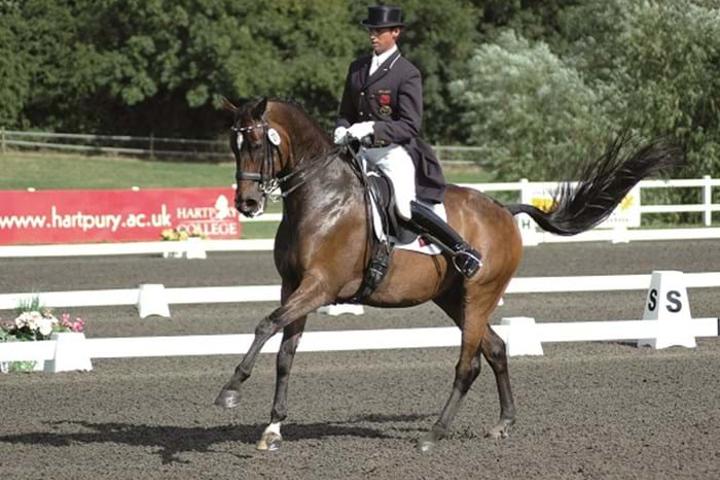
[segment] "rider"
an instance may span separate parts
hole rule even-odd
[[[402,11],[399,7],[381,5],[368,7],[368,18],[360,23],[367,28],[374,54],[357,58],[349,67],[334,134],[335,144],[343,144],[347,137],[362,140],[368,136],[374,148],[364,149],[365,160],[374,164],[389,177],[393,185],[398,213],[417,231],[431,235],[451,251],[454,265],[467,278],[473,277],[481,265],[480,255],[451,227],[423,203],[415,201],[416,197],[427,203],[443,203],[446,184],[440,165],[430,146],[419,138],[422,120],[423,102],[421,75],[417,68],[399,53],[397,41],[404,27]]]

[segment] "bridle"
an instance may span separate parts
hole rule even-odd
[[[252,172],[241,170],[241,164],[236,172],[236,182],[247,180],[258,182],[260,190],[264,197],[271,194],[276,189],[286,180],[287,176],[278,179],[275,170],[274,154],[275,150],[280,157],[279,141],[279,136],[276,130],[271,128],[264,118],[260,123],[242,127],[231,126],[231,130],[237,133],[236,141],[238,156],[240,155],[244,142],[242,141],[245,133],[253,131],[257,129],[262,129],[263,149],[263,157],[260,172]],[[248,152],[250,156],[254,161],[252,150],[248,145]],[[269,139],[269,135],[272,135],[274,140]]]
[[[332,161],[333,155],[327,155],[323,162],[305,162],[285,175],[281,175],[282,171],[276,171],[274,159],[275,152],[281,159],[280,138],[278,131],[271,127],[263,115],[261,122],[243,127],[232,126],[231,130],[237,134],[236,141],[239,165],[236,174],[236,181],[253,181],[258,183],[258,188],[264,198],[270,197],[271,200],[276,201],[278,197],[285,198],[306,182],[308,178]],[[263,159],[259,173],[242,170],[242,164],[239,156],[245,142],[242,140],[245,133],[253,131],[262,128],[263,150]],[[279,194],[272,193],[296,176],[300,179],[292,186]],[[253,158],[252,150],[248,145],[248,154]]]

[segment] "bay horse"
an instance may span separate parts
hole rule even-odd
[[[348,301],[359,291],[369,259],[368,230],[363,188],[347,159],[347,155],[333,144],[328,134],[299,106],[288,101],[261,99],[238,108],[226,100],[225,105],[234,115],[230,144],[236,159],[236,208],[248,218],[262,214],[268,193],[279,186],[284,198],[282,219],[275,238],[274,261],[282,280],[281,305],[257,324],[251,346],[214,402],[227,409],[239,405],[243,381],[248,380],[262,346],[278,331],[284,332],[276,361],[276,386],[270,421],[256,447],[261,450],[276,450],[282,438],[279,428],[287,416],[287,390],[292,363],[309,313],[331,303]],[[529,214],[544,230],[562,235],[573,235],[589,229],[607,217],[633,186],[643,178],[663,168],[678,164],[682,153],[666,141],[656,140],[624,155],[629,135],[620,135],[593,163],[589,163],[576,187],[566,184],[557,190],[553,205],[547,212],[526,204],[504,205],[475,190],[449,185],[444,200],[449,224],[481,254],[484,263],[478,273],[468,280],[458,273],[444,256],[432,256],[394,249],[385,280],[361,303],[378,307],[407,307],[433,300],[461,330],[461,345],[450,395],[436,423],[417,441],[420,451],[427,452],[446,435],[464,397],[480,372],[482,356],[489,364],[495,376],[500,406],[500,419],[486,434],[497,439],[507,437],[516,415],[511,389],[505,345],[488,322],[519,264],[522,252],[521,236],[513,216],[521,212]]]

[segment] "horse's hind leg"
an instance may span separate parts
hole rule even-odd
[[[462,338],[459,361],[456,365],[454,381],[450,396],[445,405],[439,418],[433,426],[431,430],[418,441],[418,447],[423,453],[431,450],[437,441],[445,437],[456,414],[464,398],[481,369],[480,345],[487,329],[488,312],[479,312],[466,306],[470,303],[475,303],[462,298],[462,294],[457,291],[446,294],[443,298],[436,299],[436,303],[458,324],[462,331]]]
[[[287,416],[287,394],[289,378],[295,354],[306,323],[306,316],[301,318],[284,328],[283,339],[276,360],[276,387],[270,423],[266,428],[256,446],[258,450],[277,450],[282,439],[280,431],[281,423]]]
[[[450,396],[438,420],[427,434],[418,441],[418,448],[424,452],[431,450],[436,442],[447,435],[450,426],[465,396],[481,370],[481,356],[485,356],[491,366],[496,377],[501,405],[501,420],[488,434],[494,436],[505,437],[514,420],[515,411],[510,386],[504,342],[489,326],[489,317],[496,307],[503,290],[496,285],[479,286],[466,284],[466,288],[474,290],[468,293],[459,285],[434,301],[449,315],[462,330],[462,338],[460,358],[456,366],[455,378]]]
[[[464,398],[481,369],[481,360],[478,353],[482,332],[473,327],[467,328],[463,327],[462,342],[459,362],[456,365],[454,381],[450,396],[445,405],[439,418],[428,433],[419,440],[418,447],[420,451],[427,452],[431,450],[437,441],[447,436],[451,424]]]
[[[480,348],[483,355],[490,365],[495,375],[501,409],[499,422],[487,432],[486,436],[494,438],[508,438],[510,427],[515,423],[515,408],[510,383],[507,362],[505,343],[489,325],[486,332],[480,344]]]
[[[312,276],[306,276],[295,291],[291,294],[286,304],[278,308],[258,323],[253,341],[241,363],[236,367],[235,372],[228,383],[224,386],[215,401],[216,405],[228,408],[238,406],[240,399],[240,388],[242,383],[249,378],[257,358],[264,344],[276,333],[283,328],[329,302],[333,298],[324,290],[324,282]]]

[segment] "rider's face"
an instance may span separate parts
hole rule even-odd
[[[393,27],[389,28],[369,28],[368,33],[372,44],[373,50],[376,55],[379,55],[383,53],[394,46],[400,34],[401,29],[397,27]]]

